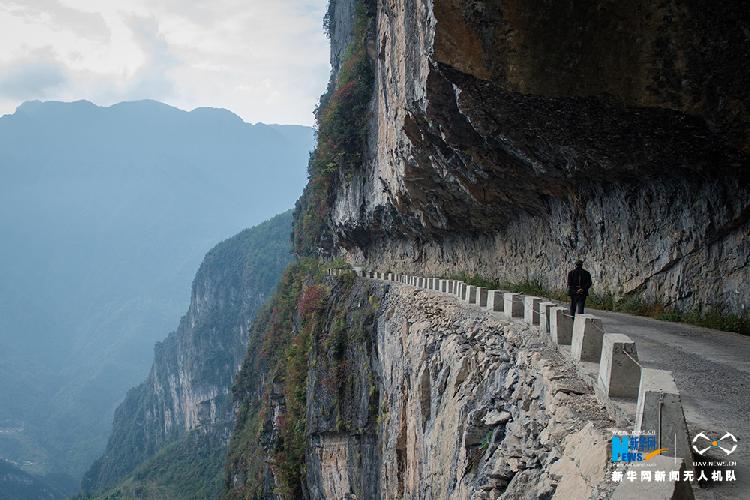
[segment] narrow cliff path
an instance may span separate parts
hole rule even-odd
[[[717,455],[715,459],[736,461],[737,483],[702,490],[716,498],[750,498],[750,367],[750,337],[679,323],[673,323],[608,311],[588,310],[602,319],[604,329],[609,333],[623,333],[635,339],[640,361],[644,366],[672,371],[676,383],[681,392],[683,406],[691,436],[703,431],[730,432],[740,441],[737,450],[729,457]]]
[[[605,333],[623,333],[635,340],[640,363],[645,367],[671,371],[681,394],[682,403],[691,437],[701,432],[732,433],[738,439],[738,448],[729,456],[719,451],[711,450],[703,456],[695,455],[694,460],[723,461],[736,472],[736,481],[705,488],[693,487],[696,500],[750,499],[750,399],[748,392],[750,388],[750,337],[681,323],[668,322],[616,312],[586,309],[601,319]],[[462,307],[474,310],[482,310],[499,319],[506,318],[502,312],[491,312],[474,304],[469,304],[448,293],[450,299]],[[445,296],[443,292],[430,291]],[[513,319],[519,323],[523,319]]]

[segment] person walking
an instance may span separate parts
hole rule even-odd
[[[568,286],[568,294],[571,298],[570,311],[571,316],[575,317],[576,313],[583,314],[587,295],[592,284],[591,276],[589,272],[583,269],[583,260],[576,260],[576,267],[568,273],[567,288]]]

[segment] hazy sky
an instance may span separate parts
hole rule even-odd
[[[26,100],[90,100],[102,106],[125,100],[155,99],[189,110],[200,106],[227,107],[249,122],[312,124],[312,110],[328,79],[328,46],[321,23],[328,0],[0,0],[0,115],[13,112],[18,104]]]

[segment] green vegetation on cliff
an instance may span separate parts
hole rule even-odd
[[[338,75],[334,75],[326,94],[322,96],[315,114],[317,123],[317,147],[311,156],[308,168],[308,183],[295,208],[294,237],[294,248],[299,255],[316,256],[319,248],[328,249],[330,245],[327,223],[334,189],[340,183],[348,181],[348,173],[360,165],[366,146],[367,124],[370,100],[372,96],[374,77],[373,65],[368,52],[368,43],[372,36],[372,19],[364,2],[359,4],[353,39],[344,56]],[[333,2],[325,19],[327,30],[331,30]]]
[[[266,476],[273,473],[281,484],[279,494],[301,497],[301,477],[304,458],[306,375],[311,331],[320,317],[320,310],[329,292],[321,283],[324,273],[316,260],[303,258],[287,268],[273,298],[259,314],[252,327],[247,354],[233,389],[234,400],[238,410],[236,424],[227,462],[229,471],[242,471],[242,479],[238,481],[230,477],[227,484],[229,498],[262,498]],[[279,406],[283,404],[286,410],[281,414]],[[269,465],[266,459],[268,452],[271,456]]]
[[[253,326],[247,355],[233,390],[238,413],[228,457],[225,498],[244,499],[264,498],[272,493],[282,498],[303,498],[306,481],[306,452],[313,436],[330,432],[353,431],[361,435],[371,432],[377,419],[378,393],[369,361],[374,347],[375,314],[380,307],[380,298],[370,292],[371,283],[356,279],[353,273],[324,279],[324,271],[317,260],[304,258],[289,266],[274,297],[259,315]],[[358,406],[358,394],[370,394],[363,407]]]
[[[231,429],[233,412],[229,393],[238,367],[244,357],[249,326],[272,291],[291,258],[289,235],[291,227],[291,210],[219,244],[207,254],[194,280],[191,305],[176,331],[156,345],[154,363],[148,380],[131,390],[116,412],[111,436],[105,453],[84,476],[83,489],[94,498],[214,498],[220,493],[228,435]]]

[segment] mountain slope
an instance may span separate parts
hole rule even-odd
[[[25,472],[12,464],[4,460],[0,460],[0,499],[17,500],[57,500],[65,497],[68,492],[55,486],[47,480]]]
[[[205,498],[212,482],[220,479],[226,443],[232,420],[232,407],[229,391],[235,375],[245,354],[250,323],[275,286],[282,271],[291,259],[289,237],[292,213],[287,212],[221,243],[209,252],[195,277],[190,308],[177,329],[156,346],[153,365],[148,380],[130,391],[115,413],[112,434],[104,454],[84,476],[83,490],[98,491],[114,485],[135,471],[120,487],[126,489],[136,487],[155,488],[154,497]]]
[[[248,124],[227,110],[203,108],[188,113],[154,101],[130,102],[104,108],[83,101],[74,103],[32,102],[20,106],[15,114],[0,117],[0,299],[0,437],[0,456],[24,465],[26,472],[61,472],[79,478],[105,446],[113,411],[127,390],[147,376],[154,343],[176,324],[189,298],[189,285],[205,253],[218,241],[289,208],[302,190],[313,131],[308,127]]]

